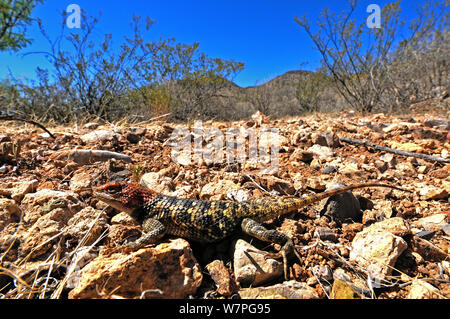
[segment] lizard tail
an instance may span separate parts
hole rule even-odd
[[[380,183],[362,183],[358,184],[354,184],[335,188],[316,194],[310,194],[300,199],[296,199],[296,209],[299,209],[303,207],[319,201],[326,198],[330,197],[349,191],[356,189],[370,187],[384,187],[388,188],[395,189],[407,192],[412,192],[410,191],[396,186]]]
[[[240,203],[241,211],[240,213],[241,217],[250,217],[257,221],[263,221],[290,213],[329,197],[343,193],[351,190],[369,187],[385,187],[408,192],[412,192],[396,186],[374,182],[372,183],[362,183],[349,185],[328,190],[321,193],[307,195],[302,198],[290,197],[281,197],[277,199],[270,200],[260,199],[253,200],[246,203]]]

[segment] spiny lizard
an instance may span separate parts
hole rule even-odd
[[[127,213],[138,221],[142,226],[145,234],[135,241],[126,246],[136,249],[155,242],[162,238],[165,234],[177,236],[201,242],[214,242],[222,239],[241,229],[244,232],[263,241],[279,244],[282,248],[279,253],[267,255],[274,258],[283,257],[286,277],[287,254],[294,252],[300,260],[300,256],[295,249],[291,238],[276,230],[268,230],[259,223],[299,210],[301,208],[324,199],[350,190],[367,187],[386,187],[401,190],[405,190],[395,186],[377,183],[366,183],[350,185],[329,190],[321,193],[308,195],[302,198],[292,197],[282,197],[274,199],[256,199],[239,202],[225,201],[212,201],[185,199],[162,195],[144,187],[128,184],[119,184],[113,183],[102,186],[94,191],[94,196],[98,199],[118,210]]]

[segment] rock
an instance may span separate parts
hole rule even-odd
[[[412,177],[413,177],[416,175],[416,171],[414,166],[409,162],[401,162],[396,165],[396,169],[401,172],[403,176]]]
[[[367,227],[361,232],[357,235],[363,236],[367,233],[379,231],[388,231],[394,235],[402,237],[407,235],[411,233],[409,223],[404,219],[400,217],[392,217],[376,223],[371,225]]]
[[[335,279],[333,283],[332,290],[331,289],[330,299],[359,299],[361,298],[359,294],[354,290],[350,284],[345,281],[339,279]]]
[[[245,288],[240,290],[239,294],[242,299],[317,299],[318,297],[314,289],[310,287],[305,283],[295,281],[294,279],[290,281],[286,281],[280,284],[272,285],[274,286],[251,288]]]
[[[49,213],[57,213],[55,215],[66,214],[71,216],[83,208],[83,206],[75,193],[71,192],[57,191],[49,189],[42,189],[34,193],[32,193],[25,195],[21,203],[21,209],[24,213],[23,217],[23,221],[26,226],[32,225],[40,218]],[[63,210],[70,212],[62,213]]]
[[[269,122],[269,118],[262,113],[263,112],[258,111],[251,115],[252,120],[258,125],[256,126],[261,126],[261,125]]]
[[[408,294],[407,299],[429,299],[440,298],[439,290],[437,288],[430,284],[424,281],[419,279],[415,279],[412,283]]]
[[[411,142],[405,143],[400,143],[393,141],[395,142],[391,142],[391,148],[408,152],[414,152],[421,153],[423,152],[423,148],[420,146],[416,144]]]
[[[352,249],[350,253],[350,260],[358,263],[361,267],[365,268],[372,277],[376,279],[381,280],[390,275],[397,259],[400,255],[407,247],[406,241],[400,237],[409,233],[409,228],[406,223],[402,218],[397,217],[388,219],[374,224],[366,228],[355,236],[352,242]]]
[[[46,189],[42,189],[35,193],[25,195],[21,205],[21,209],[24,213],[23,220],[26,230],[18,235],[21,241],[20,250],[20,254],[23,256],[32,252],[32,257],[40,256],[48,252],[54,242],[58,240],[58,235],[66,234],[64,230],[72,216],[82,209],[82,204],[77,198],[75,194]]]
[[[313,158],[314,154],[311,152],[305,151],[302,149],[298,148],[297,150],[296,148],[290,157],[290,159],[293,161],[310,162]]]
[[[284,147],[289,145],[289,140],[285,137],[277,132],[278,131],[264,130],[266,131],[262,130],[259,132],[258,141],[258,146],[260,154],[260,160],[263,160],[263,156],[261,154],[261,150],[264,150],[270,154],[270,150],[274,146],[278,146],[280,149]]]
[[[323,146],[328,146],[327,143],[327,141],[325,137],[325,134],[321,133],[312,133],[311,136],[311,140],[313,144],[315,144]]]
[[[363,214],[358,200],[353,194],[353,193],[349,191],[328,198],[326,203],[320,214],[322,216],[324,215],[331,218],[331,219],[341,223],[351,220],[351,221],[360,222]]]
[[[140,185],[150,189],[158,193],[167,194],[172,191],[174,190],[174,186],[173,181],[171,178],[164,176],[158,172],[149,172],[151,173],[146,173],[141,177],[140,181]]]
[[[333,173],[338,172],[338,168],[337,167],[333,165],[329,165],[322,169],[322,173],[325,174],[329,174]]]
[[[342,230],[344,237],[345,238],[351,242],[358,232],[362,231],[363,227],[363,224],[359,223],[350,223],[348,224],[343,224],[342,226]]]
[[[81,171],[80,172],[76,172],[72,177],[70,181],[70,189],[74,192],[79,194],[87,191],[91,191],[92,189],[92,177],[88,173]]]
[[[443,225],[442,228],[442,229],[446,235],[450,235],[450,224],[446,223],[448,224]]]
[[[33,180],[23,181],[22,180],[6,182],[2,182],[0,185],[0,195],[10,196],[13,199],[19,203],[26,194],[35,191],[39,184],[38,180],[34,179]]]
[[[442,261],[441,264],[443,268],[443,269],[447,275],[450,275],[450,262],[448,261]]]
[[[243,285],[250,285],[255,286],[263,284],[277,278],[283,274],[283,263],[271,258],[266,259],[265,256],[267,253],[256,248],[243,240],[239,239],[234,246],[234,252],[233,263],[236,280]]]
[[[266,190],[271,191],[275,191],[283,195],[293,195],[295,192],[295,188],[293,184],[289,182],[279,178],[273,176],[269,176],[265,178]]]
[[[325,280],[323,281],[331,282],[333,279],[333,272],[330,266],[326,265],[315,265],[312,269],[313,274],[320,280]]]
[[[355,292],[357,297],[358,297],[362,295],[366,296],[370,296],[371,295],[371,291],[367,286],[367,281],[363,280],[359,275],[353,273],[347,272],[344,269],[340,268],[336,268],[333,272],[333,277],[334,281],[338,280],[342,281],[350,286],[353,291]]]
[[[84,245],[86,246],[90,245],[96,241],[100,236],[107,226],[108,217],[105,212],[96,210],[89,206],[84,208],[77,213],[72,217],[71,217],[67,223],[68,229],[67,234],[73,238],[78,242],[82,240]]]
[[[423,230],[415,234],[414,235],[423,239],[424,239],[428,240],[432,238],[436,232],[436,231]]]
[[[341,145],[340,140],[337,134],[336,134],[332,132],[326,132],[325,135],[326,142],[328,147],[334,148],[342,146]]]
[[[385,162],[380,160],[376,160],[374,163],[375,167],[382,173],[386,171],[389,167],[388,163]]]
[[[305,228],[299,221],[287,218],[284,218],[281,226],[276,229],[291,238],[293,238],[295,235],[303,233]]]
[[[112,225],[116,225],[118,224],[131,226],[138,227],[139,225],[135,218],[131,217],[128,213],[122,212],[120,212],[112,217],[111,219],[111,223]]]
[[[341,146],[339,138],[337,135],[331,132],[326,132],[324,133],[313,133],[312,132],[311,137],[313,144],[316,144],[333,148]]]
[[[440,230],[446,223],[447,225],[448,218],[447,214],[443,213],[439,213],[441,214],[435,214],[425,217],[419,219],[411,223],[411,226],[421,229],[430,230]]]
[[[243,189],[240,189],[236,191],[233,191],[227,194],[227,198],[230,200],[240,202],[248,200],[250,195],[249,195],[248,191]]]
[[[444,188],[438,188],[433,186],[425,185],[421,185],[424,186],[419,189],[419,194],[421,195],[421,199],[425,200],[442,199],[448,198],[449,194],[447,190]]]
[[[332,149],[326,146],[323,146],[315,144],[307,149],[307,153],[308,152],[312,153],[321,160],[324,161],[329,161],[333,157],[334,153]]]
[[[85,134],[80,137],[83,142],[88,143],[97,143],[109,140],[118,139],[120,135],[117,133],[111,130],[97,130],[89,133]]]
[[[14,200],[9,199],[5,198],[0,198],[0,233],[4,228],[4,227],[10,223],[14,223],[19,222],[21,212],[19,207]]]
[[[220,180],[216,182],[211,182],[203,186],[200,192],[200,199],[205,200],[221,200],[226,198],[227,194],[240,189],[239,185],[230,180]]]
[[[79,299],[98,298],[112,293],[116,296],[124,298],[137,298],[144,296],[159,298],[185,298],[195,293],[202,282],[202,273],[198,264],[187,241],[179,238],[166,243],[162,243],[153,248],[143,248],[130,253],[120,252],[109,255],[101,255],[82,268],[80,281],[78,286],[69,292],[69,298]]]
[[[341,166],[339,170],[340,173],[351,178],[356,177],[361,175],[361,172],[359,168],[357,163],[348,162],[344,162]]]
[[[132,132],[127,132],[125,136],[128,142],[133,143],[131,144],[136,144],[140,141],[141,137],[137,134]]]
[[[100,124],[96,122],[88,122],[90,123],[86,123],[84,126],[84,128],[89,129],[94,129],[98,128],[98,127]]]
[[[424,121],[424,125],[428,127],[437,128],[441,130],[450,130],[450,122],[449,120],[439,119],[428,119]]]
[[[303,182],[305,177],[304,176],[302,173],[296,173],[292,178],[294,188],[298,191],[299,191],[303,190],[304,186],[304,182]]]
[[[206,266],[206,269],[215,283],[217,287],[216,291],[220,294],[224,296],[230,296],[238,291],[238,287],[235,282],[228,269],[221,260],[215,260]]]
[[[326,187],[325,183],[322,178],[313,176],[307,179],[306,182],[305,186],[312,189],[322,191],[326,189]]]
[[[386,153],[381,156],[380,155],[380,160],[386,163],[388,168],[395,168],[397,161],[395,155],[391,153]]]
[[[429,175],[432,177],[441,179],[445,179],[449,177],[450,175],[450,169],[446,168],[441,168],[439,169],[435,169],[431,171],[430,171]]]
[[[393,213],[392,202],[387,200],[378,200],[373,208],[374,209],[366,210],[363,213],[363,224],[367,225],[376,222],[382,221],[391,217]]]
[[[335,242],[337,241],[337,237],[333,230],[327,227],[318,227],[317,226],[316,231],[320,239],[326,241],[330,241]]]
[[[449,254],[442,249],[430,242],[422,238],[415,236],[414,235],[410,242],[413,251],[417,253],[422,256],[425,260],[430,261],[440,261],[445,260],[450,258],[450,254]]]

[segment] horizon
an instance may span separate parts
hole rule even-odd
[[[111,33],[116,45],[122,41],[123,37],[131,32],[129,25],[133,14],[150,18],[156,21],[145,40],[149,41],[161,38],[174,38],[177,43],[191,44],[195,42],[199,42],[199,50],[212,58],[219,58],[244,63],[244,69],[231,81],[242,88],[259,85],[287,72],[296,70],[315,71],[321,66],[321,56],[316,50],[312,41],[298,24],[294,21],[294,17],[306,14],[313,23],[326,5],[333,12],[338,13],[348,8],[347,2],[339,1],[309,3],[305,1],[286,1],[281,4],[267,1],[258,2],[252,1],[245,2],[231,1],[224,3],[217,3],[202,1],[188,3],[176,0],[169,3],[134,0],[124,4],[119,1],[108,1],[103,0],[91,1],[82,0],[68,1],[46,0],[43,4],[39,4],[32,12],[32,17],[39,17],[52,40],[61,29],[62,13],[72,3],[78,4],[89,15],[99,17],[99,23],[94,35],[100,39],[106,33]],[[29,46],[17,52],[0,52],[0,81],[9,77],[9,71],[16,78],[36,80],[35,69],[39,67],[51,70],[51,66],[42,55],[23,55],[29,52],[48,50],[49,45],[41,34],[37,26],[35,22],[27,30],[27,36],[34,40]],[[368,5],[374,3],[382,7],[391,1],[362,0],[358,4],[353,17],[362,23],[371,14],[366,11]],[[415,16],[415,7],[424,1],[401,1],[402,15],[408,23]]]

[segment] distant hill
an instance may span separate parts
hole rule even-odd
[[[219,91],[221,108],[226,108],[226,114],[235,114],[237,118],[249,115],[258,110],[268,115],[281,116],[300,113],[305,110],[298,99],[298,95],[307,83],[313,83],[314,79],[317,81],[317,73],[303,70],[292,70],[278,76],[270,80],[258,85],[245,87],[241,87],[228,80],[224,88]],[[327,89],[323,89],[324,92],[331,90]],[[309,86],[310,90],[316,88]]]

